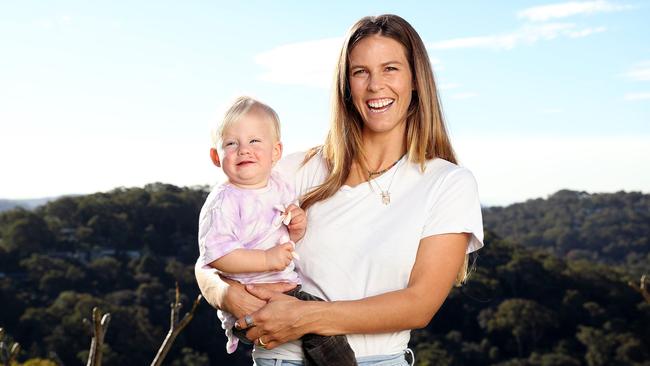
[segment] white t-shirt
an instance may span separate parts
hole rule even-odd
[[[329,301],[358,299],[406,288],[421,239],[432,235],[448,233],[472,233],[467,253],[483,247],[483,234],[481,210],[475,179],[470,171],[442,159],[427,161],[425,171],[421,172],[420,165],[411,163],[403,157],[396,165],[370,183],[362,183],[354,187],[342,186],[334,196],[309,207],[307,233],[295,249],[301,258],[297,263],[296,268],[303,282],[303,290]],[[304,152],[288,156],[276,167],[285,180],[294,182],[298,195],[302,195],[323,182],[328,174],[323,158],[318,154],[302,167]],[[406,350],[410,337],[410,330],[378,334],[347,334],[348,340],[357,357],[396,354]],[[272,350],[254,349],[254,357],[300,360],[302,355],[299,342],[291,342]],[[390,202],[387,206],[382,202],[380,190],[390,191]]]

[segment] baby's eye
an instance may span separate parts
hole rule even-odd
[[[227,141],[229,142],[225,142],[223,145],[223,147],[227,147],[234,146],[237,144],[233,141]]]
[[[251,145],[253,143],[258,143],[262,141],[258,139],[251,139],[250,141]]]

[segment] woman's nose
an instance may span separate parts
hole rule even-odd
[[[381,76],[377,75],[372,75],[372,73],[369,77],[368,82],[368,90],[373,92],[378,91],[382,89],[384,84],[382,79]]]

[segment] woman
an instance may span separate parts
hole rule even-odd
[[[280,285],[264,288],[259,286],[243,288],[235,284],[227,284],[209,271],[197,268],[197,281],[209,302],[238,316],[238,324],[245,328],[252,322],[246,336],[257,344],[253,356],[257,365],[276,364],[300,365],[302,357],[299,346],[294,341],[306,334],[336,335],[346,334],[360,364],[406,365],[405,355],[411,330],[426,326],[446,298],[454,282],[461,283],[467,274],[467,254],[482,247],[482,221],[475,180],[468,170],[458,167],[443,121],[433,74],[424,44],[410,24],[395,14],[361,18],[350,30],[341,50],[336,76],[330,132],[323,147],[285,158],[279,167],[281,173],[294,179],[308,217],[307,233],[296,249],[301,258],[297,265],[305,291],[329,301],[325,302],[301,301],[280,293],[287,290]]]

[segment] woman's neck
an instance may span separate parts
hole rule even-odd
[[[367,181],[371,178],[375,178],[381,175],[382,171],[390,169],[406,152],[406,145],[404,133],[396,133],[372,134],[364,133],[362,136],[362,147],[366,157],[365,167],[359,165],[357,161],[353,161],[350,172],[344,184],[352,187]]]
[[[366,160],[367,170],[372,171],[379,171],[386,168],[402,157],[406,152],[406,143],[404,133],[400,131],[402,133],[372,134],[363,134],[363,138],[362,145]]]

